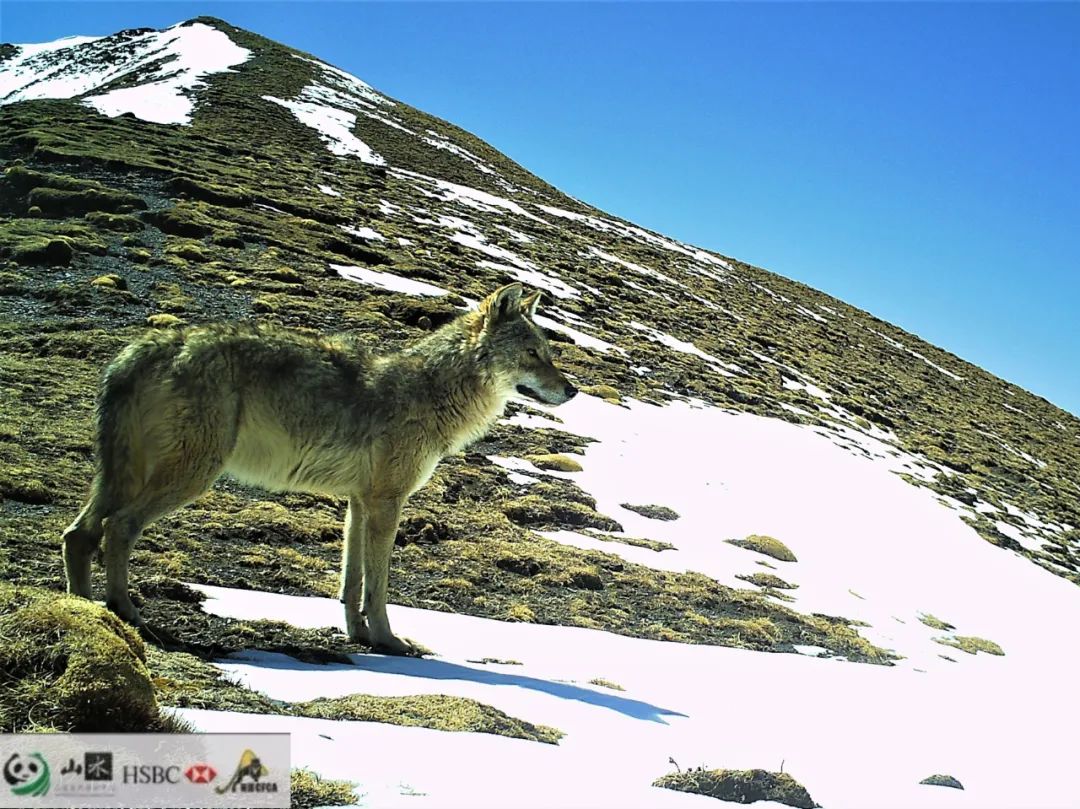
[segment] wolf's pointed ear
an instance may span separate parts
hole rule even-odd
[[[516,282],[503,286],[492,293],[480,303],[479,310],[484,315],[485,325],[489,327],[501,321],[520,314],[521,308],[521,298],[523,290],[521,283]]]
[[[536,313],[543,297],[543,291],[537,290],[523,298],[520,305],[521,309],[528,317],[532,318]]]

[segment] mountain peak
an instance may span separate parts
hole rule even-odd
[[[3,77],[0,81],[0,104],[48,98],[80,98],[83,103],[110,117],[126,114],[154,123],[189,123],[194,109],[192,94],[213,74],[226,71],[249,58],[250,52],[238,46],[224,33],[203,23],[192,21],[159,31],[152,29],[129,29],[107,37],[87,37],[68,39],[44,45],[23,45],[3,63]]]
[[[396,267],[425,284],[435,280],[474,298],[494,283],[514,279],[545,288],[559,303],[559,315],[547,324],[587,352],[592,375],[612,375],[633,391],[698,396],[789,420],[840,425],[882,435],[927,458],[934,472],[925,477],[944,492],[955,493],[958,473],[970,488],[1012,498],[1013,481],[1033,477],[1041,482],[1026,489],[1021,507],[1041,521],[1016,528],[1052,537],[1080,523],[1080,498],[1054,476],[1057,469],[1077,467],[1075,455],[1053,435],[1078,435],[1075,418],[890,325],[797,283],[620,220],[562,194],[470,133],[388,96],[344,70],[213,17],[203,16],[161,30],[133,29],[105,37],[73,37],[46,44],[5,46],[0,55],[0,111],[7,159],[22,156],[33,166],[84,164],[155,177],[152,200],[178,199],[168,213],[150,211],[156,227],[167,222],[176,237],[190,235],[282,251],[319,274],[359,261]],[[1076,573],[1013,532],[989,525],[983,512],[971,515],[986,537],[1074,578]],[[658,348],[701,364],[690,368],[655,355]],[[8,210],[25,216],[29,198],[15,196]],[[225,251],[217,261],[247,261]]]

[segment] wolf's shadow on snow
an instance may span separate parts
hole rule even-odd
[[[434,680],[457,680],[497,686],[513,686],[538,691],[559,698],[578,701],[591,705],[612,710],[631,718],[667,724],[664,716],[685,717],[684,714],[647,703],[569,683],[463,665],[437,659],[358,654],[350,655],[354,665],[305,663],[283,654],[251,651],[237,654],[218,662],[239,663],[262,668],[308,672],[360,670]]]

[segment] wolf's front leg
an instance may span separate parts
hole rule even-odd
[[[386,611],[390,557],[393,547],[402,504],[401,500],[372,499],[368,501],[367,522],[363,558],[364,581],[363,586],[363,605],[371,644],[375,649],[390,654],[407,655],[420,653],[420,647],[410,641],[396,637],[391,630]]]
[[[351,641],[366,644],[371,643],[367,623],[361,609],[365,537],[367,528],[367,513],[362,501],[355,496],[350,498],[345,520],[341,583],[339,599],[344,605],[347,633]]]

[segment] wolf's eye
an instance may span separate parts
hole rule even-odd
[[[540,359],[539,352],[535,349],[531,348],[527,350],[527,354],[531,357],[536,359]]]

